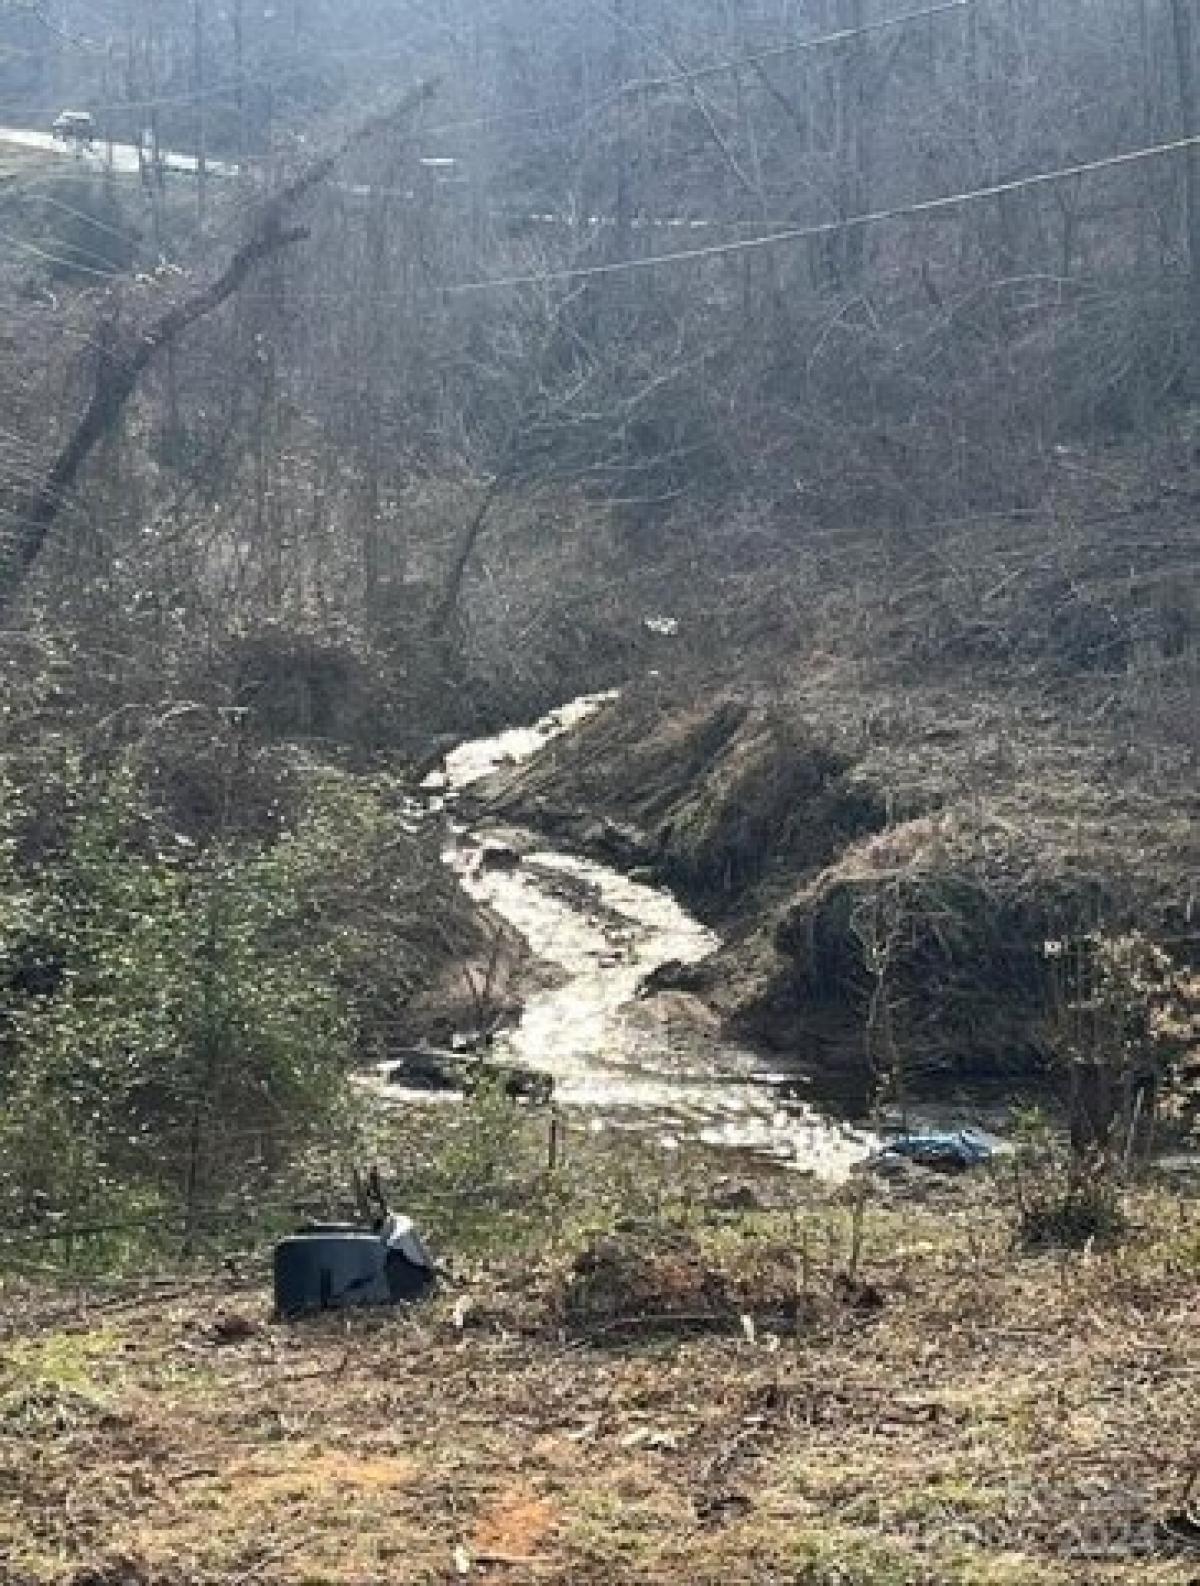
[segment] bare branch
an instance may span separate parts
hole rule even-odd
[[[434,87],[424,83],[389,111],[362,124],[339,148],[307,166],[260,206],[251,218],[248,236],[215,279],[188,298],[169,307],[148,330],[134,333],[118,352],[110,336],[102,336],[94,386],[86,409],[48,469],[16,513],[17,529],[0,588],[0,613],[7,609],[41,555],[66,498],[98,443],[114,430],[147,369],[193,325],[208,316],[238,292],[250,274],[265,260],[307,238],[306,228],[285,226],[282,217],[330,175],[347,153],[406,117],[429,98]]]

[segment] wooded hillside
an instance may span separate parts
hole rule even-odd
[[[328,1009],[335,1073],[392,1038],[413,986],[486,936],[403,826],[404,776],[454,735],[523,718],[578,691],[644,679],[658,721],[719,689],[779,713],[781,740],[856,770],[868,819],[850,838],[942,814],[956,835],[1002,829],[1023,888],[1066,866],[1134,921],[1167,923],[1191,954],[1200,605],[1196,548],[1200,165],[1194,0],[966,0],[904,8],[873,0],[615,0],[611,6],[298,0],[264,10],[206,0],[9,0],[0,15],[0,594],[4,683],[3,954],[10,1006],[1,1035],[9,1097],[44,1109],[52,1049],[88,1152],[117,1160],[88,1088],[125,1064],[155,1128],[195,1130],[247,1009],[188,1000],[226,951],[248,978],[317,950],[263,1015],[262,1052],[294,1051],[285,1023]],[[717,885],[777,991],[778,909],[822,909],[821,875],[793,867],[778,823],[732,806],[733,836],[707,806],[665,840],[667,880]],[[380,911],[416,956],[379,992],[376,929],[313,937],[315,853],[364,825],[412,882],[374,871]],[[182,1103],[158,1097],[148,1056],[183,1042]],[[412,938],[414,896],[445,895],[445,939]],[[92,139],[32,143],[65,107],[92,114]],[[153,945],[175,909],[183,935],[176,964]],[[354,867],[336,879],[349,915],[363,898]],[[861,1025],[861,942],[846,1006]],[[112,1024],[90,1028],[102,987],[112,989]],[[926,856],[932,827],[916,825],[903,852]],[[789,764],[764,803],[804,781]]]

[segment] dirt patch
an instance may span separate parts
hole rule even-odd
[[[793,1250],[767,1245],[755,1249],[749,1259],[743,1250],[736,1262],[723,1261],[683,1231],[631,1230],[596,1240],[579,1253],[565,1277],[558,1301],[564,1323],[576,1335],[600,1343],[619,1343],[630,1338],[694,1331],[745,1332],[760,1324],[793,1329],[801,1308]]]
[[[281,1460],[268,1464],[252,1464],[231,1470],[221,1484],[237,1490],[241,1502],[269,1505],[286,1498],[299,1499],[337,1489],[359,1494],[384,1493],[410,1487],[419,1477],[419,1467],[412,1459],[375,1455],[363,1455],[343,1450],[300,1449],[292,1450]]]
[[[518,1565],[533,1562],[553,1535],[558,1518],[555,1506],[526,1487],[516,1486],[507,1491],[485,1509],[476,1523],[469,1552],[478,1563],[485,1565],[489,1563]]]
[[[871,785],[856,778],[852,762],[830,743],[821,741],[785,712],[732,696],[667,710],[653,691],[636,689],[527,766],[495,779],[482,793],[491,812],[530,821],[603,860],[628,868],[641,867],[682,896],[704,919],[729,921],[747,913],[759,888],[784,872],[793,877],[819,871],[856,835],[878,829],[884,822],[884,805]]]

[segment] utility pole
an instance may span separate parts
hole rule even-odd
[[[844,25],[857,34],[845,58],[841,88],[843,123],[843,158],[850,163],[845,179],[849,199],[844,214],[860,214],[869,210],[871,198],[871,117],[875,112],[868,95],[869,46],[861,34],[867,20],[863,0],[850,0],[844,12]],[[868,258],[869,242],[866,232],[861,228],[844,233],[841,262],[849,280],[856,283],[862,279]]]
[[[115,41],[110,35],[105,41],[102,75],[102,99],[106,108],[103,117],[103,125],[106,153],[106,170],[111,178],[113,167],[113,106],[115,94],[115,76],[113,68]]]
[[[1200,348],[1200,151],[1194,145],[1184,151],[1185,190],[1185,223],[1189,270],[1190,302],[1189,344],[1192,355],[1192,374],[1195,379],[1198,352]],[[1198,125],[1197,88],[1195,58],[1195,0],[1170,0],[1175,46],[1177,79],[1180,108],[1180,136],[1195,137]]]
[[[160,122],[158,65],[160,41],[155,12],[151,8],[147,20],[147,31],[144,47],[148,107],[149,157],[150,163],[149,178],[156,259],[161,260],[164,254],[164,224],[165,182]]]
[[[239,165],[244,163],[246,151],[245,89],[244,74],[244,0],[233,0],[231,11],[234,56],[235,102],[237,129],[237,148]]]
[[[193,0],[194,69],[196,158],[197,202],[197,219],[199,227],[203,227],[206,216],[207,181],[204,25],[203,0]]]
[[[615,257],[620,261],[628,260],[632,252],[632,224],[627,97],[623,89],[628,73],[627,26],[626,16],[627,0],[614,0],[613,13],[615,28],[614,53],[614,77],[617,95],[615,108],[616,130]]]

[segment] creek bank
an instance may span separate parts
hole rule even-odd
[[[586,1113],[589,1130],[621,1129],[649,1135],[671,1150],[690,1142],[769,1157],[829,1178],[842,1177],[871,1150],[874,1138],[819,1111],[805,1095],[803,1075],[766,1072],[758,1053],[726,1038],[713,1011],[699,999],[673,988],[658,996],[639,996],[645,982],[666,964],[694,965],[717,950],[721,940],[665,889],[634,880],[613,867],[548,846],[540,833],[487,816],[479,791],[498,770],[513,771],[516,760],[548,753],[587,717],[600,716],[615,702],[607,695],[574,701],[532,726],[459,746],[425,781],[426,819],[438,821],[444,862],[484,918],[499,921],[498,950],[485,974],[467,977],[476,1001],[471,1029],[481,1072],[521,1076],[526,1096],[549,1079],[558,1104]],[[377,1096],[405,1100],[467,1088],[456,1064],[443,1062],[430,1046],[454,1049],[460,1030],[419,1044],[415,1061],[381,1064],[366,1082]],[[520,1008],[503,1006],[501,992],[515,988],[524,995]],[[520,942],[523,956],[512,955],[512,941]]]
[[[642,686],[592,716],[527,763],[499,769],[475,792],[474,807],[492,819],[521,821],[595,859],[672,890],[707,923],[732,928],[752,917],[761,895],[786,875],[817,873],[857,836],[883,828],[887,806],[876,788],[856,776],[853,760],[836,745],[820,741],[773,707],[731,695],[665,708],[655,689]]]
[[[1044,944],[1106,921],[1143,920],[1167,929],[1175,916],[1146,842],[1123,851],[1121,811],[1108,808],[1103,830],[1079,816],[1066,831],[1042,789],[1022,787],[1008,803],[961,797],[950,776],[899,797],[878,757],[856,752],[848,735],[804,719],[781,704],[732,695],[668,697],[657,681],[636,686],[524,764],[501,768],[470,790],[475,819],[523,823],[639,882],[665,886],[724,938],[712,953],[654,967],[645,1005],[667,995],[686,998],[716,1021],[726,1040],[776,1053],[781,1067],[815,1076],[814,1093],[860,1106],[868,1091],[899,1069],[913,1094],[945,1096],[956,1087],[1044,1087],[1048,1076],[1047,1025],[1057,990]],[[1144,861],[1142,873],[1128,864],[1131,852]]]
[[[451,944],[443,941],[443,918],[430,919],[426,929],[431,944],[424,979],[416,985],[390,1025],[391,1036],[382,1053],[384,1061],[397,1062],[403,1052],[425,1048],[451,1050],[457,1042],[480,1042],[499,1029],[518,1022],[527,996],[556,983],[557,976],[551,967],[536,961],[522,935],[481,899],[467,899],[457,887],[443,917],[463,922]]]

